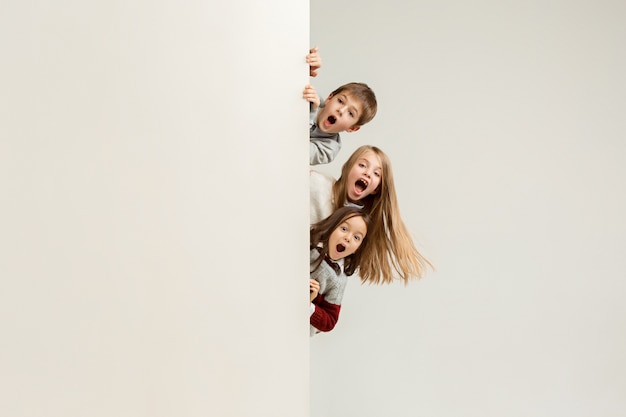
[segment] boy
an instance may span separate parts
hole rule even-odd
[[[303,98],[310,102],[310,165],[325,164],[330,163],[340,151],[341,147],[340,132],[356,132],[360,127],[373,119],[377,110],[377,102],[374,92],[364,83],[353,82],[341,86],[331,93],[322,105],[320,98],[311,84],[304,87]],[[310,76],[316,76],[321,64],[316,48],[311,49],[307,57],[310,67]]]

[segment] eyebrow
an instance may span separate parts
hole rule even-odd
[[[367,232],[367,225],[364,232],[360,230],[358,226],[356,226],[353,234],[355,235],[359,235],[363,237]],[[350,228],[348,221],[349,220],[356,217],[360,217],[361,216],[355,215],[343,222]]]
[[[374,170],[379,169],[377,170],[382,170],[382,166],[375,164],[371,164],[369,160],[365,158],[361,158],[356,162],[363,162],[367,164],[368,166],[371,165],[374,167]]]
[[[350,104],[349,108],[357,117],[359,114],[359,112],[357,108],[354,104]],[[347,102],[350,101],[349,98],[349,96],[344,93],[343,93],[338,96],[342,98]]]

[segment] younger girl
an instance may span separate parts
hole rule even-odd
[[[310,319],[310,335],[312,336],[321,331],[326,332],[332,330],[337,322],[341,306],[341,302],[347,281],[347,276],[351,275],[358,269],[361,262],[363,250],[368,246],[364,242],[370,222],[369,216],[359,208],[351,206],[345,206],[338,209],[325,219],[311,226],[310,231],[310,260],[311,264],[310,287],[311,314]]]
[[[359,272],[362,281],[376,284],[383,283],[391,283],[394,279],[394,273],[407,284],[410,278],[421,278],[427,268],[433,266],[417,249],[400,215],[394,184],[390,160],[382,150],[374,146],[365,145],[358,148],[343,165],[339,179],[335,180],[316,171],[311,171],[310,178],[311,223],[315,223],[334,210],[346,205],[351,205],[363,208],[371,217],[371,223],[368,228],[368,246],[362,250]]]

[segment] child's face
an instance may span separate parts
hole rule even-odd
[[[329,256],[331,259],[336,261],[353,254],[357,251],[366,235],[367,231],[367,227],[364,220],[361,216],[355,216],[344,220],[332,233],[329,238]]]
[[[348,173],[346,187],[348,196],[348,200],[356,202],[369,195],[377,192],[383,175],[381,162],[378,156],[373,151],[368,150],[357,160]]]
[[[325,133],[353,132],[359,130],[360,126],[355,126],[363,110],[363,106],[361,102],[347,93],[341,92],[334,96],[331,94],[327,99],[324,106],[318,111],[317,122],[318,128]]]

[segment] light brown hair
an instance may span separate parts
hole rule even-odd
[[[358,82],[350,82],[352,83],[344,84],[331,93],[332,96],[342,93],[347,94],[361,102],[363,108],[360,116],[355,125],[361,126],[371,121],[377,113],[377,102],[376,97],[372,89],[367,84]]]
[[[430,261],[423,256],[417,249],[410,234],[401,218],[394,183],[390,160],[382,150],[374,146],[365,145],[358,148],[343,165],[339,179],[333,184],[334,210],[347,203],[347,186],[346,182],[351,169],[366,152],[371,151],[379,158],[382,168],[380,184],[374,194],[369,195],[358,201],[370,215],[371,221],[368,227],[368,246],[363,250],[359,273],[362,281],[377,284],[393,282],[396,277],[402,279],[406,285],[411,278],[421,278],[424,274],[427,267],[434,268]]]

